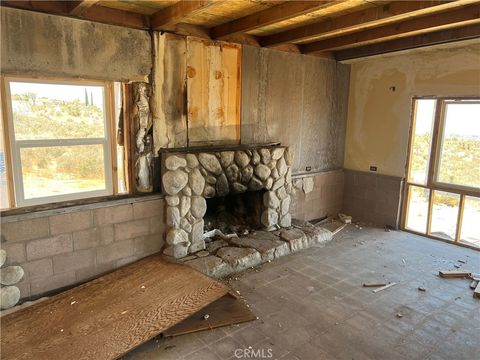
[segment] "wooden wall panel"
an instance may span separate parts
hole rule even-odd
[[[151,106],[153,117],[155,154],[157,154],[160,148],[184,147],[187,146],[187,120],[186,103],[187,99],[186,90],[186,41],[185,37],[167,33],[162,34],[158,32],[154,32],[154,46],[155,54],[154,58],[153,81],[152,85],[153,91]]]
[[[241,52],[241,45],[216,42],[189,37],[187,37],[187,54],[186,59],[187,71],[188,123],[188,145],[196,145],[238,143],[240,139]]]

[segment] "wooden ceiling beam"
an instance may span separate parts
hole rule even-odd
[[[363,31],[306,44],[300,46],[302,53],[308,54],[328,50],[357,46],[370,43],[389,40],[400,37],[411,36],[419,34],[453,27],[457,27],[480,22],[480,5],[470,5],[454,10],[426,16],[412,18],[403,22],[386,25]]]
[[[153,14],[150,18],[150,22],[152,30],[167,30],[182,22],[187,16],[191,16],[216,2],[214,1],[180,1],[173,5],[163,9]]]
[[[213,27],[210,31],[211,37],[217,39],[221,39],[230,35],[245,32],[298,16],[303,15],[334,4],[341,1],[333,1],[294,1],[288,2],[251,14],[230,22]]]
[[[70,1],[68,2],[68,6],[69,12],[71,15],[78,16],[82,15],[87,9],[96,4],[99,0],[83,0],[81,1]]]
[[[149,27],[148,19],[142,15],[121,10],[109,8],[93,4],[83,7],[79,15],[73,15],[71,12],[72,8],[70,3],[66,1],[2,1],[0,3],[1,6],[11,7],[28,10],[71,17],[80,18],[96,22],[139,29],[148,29]]]
[[[335,60],[342,61],[387,53],[406,50],[452,42],[480,38],[480,24],[475,24],[462,27],[449,29],[393,40],[380,43],[338,51],[334,52]]]
[[[339,32],[343,34],[354,31],[360,27],[363,30],[382,24],[386,24],[401,20],[410,17],[424,15],[436,12],[445,11],[463,5],[476,2],[472,0],[461,0],[452,2],[438,1],[394,1],[384,6],[375,7],[351,13],[335,18],[322,21],[260,38],[260,44],[267,47],[283,43],[297,42],[312,39],[316,37],[333,35]]]

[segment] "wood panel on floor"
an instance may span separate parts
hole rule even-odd
[[[162,334],[165,336],[171,337],[199,331],[208,330],[220,327],[252,321],[257,319],[257,318],[243,300],[237,297],[233,294],[230,293],[210,304],[196,313],[184,320],[180,323],[170,328]]]
[[[114,359],[185,319],[207,305],[225,295],[229,290],[225,285],[198,272],[184,265],[167,262],[158,255],[153,255],[87,283],[59,294],[49,299],[1,318],[2,333],[1,340],[2,359]]]

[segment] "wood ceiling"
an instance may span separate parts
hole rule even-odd
[[[432,1],[389,1],[367,0],[315,1],[218,0],[203,1],[165,0],[140,0],[28,1],[2,1],[1,5],[134,28],[155,30],[207,37],[214,39],[246,43],[312,55],[334,57],[339,60],[344,60],[417,47],[480,37],[480,0]]]

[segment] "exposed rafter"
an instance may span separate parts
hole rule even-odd
[[[268,25],[292,18],[298,16],[303,15],[334,4],[334,1],[293,1],[281,4],[238,19],[215,27],[211,29],[211,34],[212,38],[220,39],[233,34],[245,32]]]
[[[71,15],[75,15],[80,16],[89,8],[97,3],[100,0],[83,0],[81,1],[72,1],[68,2],[68,6],[69,12]]]
[[[443,30],[399,39],[355,48],[338,51],[334,53],[335,59],[339,61],[365,57],[387,53],[423,47],[458,41],[480,38],[480,24],[475,24],[462,27]]]
[[[322,51],[350,47],[381,41],[391,40],[400,37],[411,36],[434,31],[453,27],[457,27],[480,22],[480,5],[470,5],[458,9],[431,15],[413,18],[402,22],[386,25],[363,31],[341,36],[303,45],[300,47],[302,52],[307,54]]]
[[[159,11],[151,16],[150,20],[151,28],[154,30],[160,30],[169,29],[182,22],[187,16],[191,16],[197,12],[202,10],[206,7],[212,5],[215,1],[180,1],[180,2]]]
[[[264,46],[271,46],[283,43],[298,42],[317,38],[320,36],[330,36],[336,34],[345,34],[356,30],[360,28],[363,30],[382,24],[386,24],[412,17],[443,11],[465,4],[476,2],[472,0],[461,0],[452,2],[438,1],[394,1],[382,7],[375,7],[355,12],[327,20],[307,25],[261,38],[260,43]]]
[[[148,23],[147,18],[139,14],[111,8],[108,8],[93,4],[88,7],[84,7],[81,15],[75,15],[71,14],[70,2],[64,1],[7,1],[1,0],[0,5],[5,6],[47,13],[51,14],[75,17],[102,23],[122,26],[140,29],[148,29]]]

